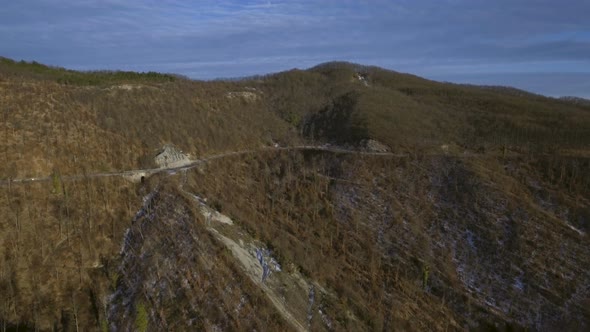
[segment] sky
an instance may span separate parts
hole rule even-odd
[[[323,62],[339,60],[378,66],[441,81],[490,85],[507,85],[551,96],[571,95],[590,98],[590,0],[316,0],[270,1],[204,0],[200,1],[154,0],[19,0],[4,2],[0,7],[0,56],[81,70],[112,69],[177,73],[196,79],[208,79],[247,76],[298,68],[307,68]]]

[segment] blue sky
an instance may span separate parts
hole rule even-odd
[[[73,0],[20,0],[4,2],[0,8],[0,55],[20,60],[29,60],[76,69],[113,69],[172,72],[198,79],[245,76],[296,68],[306,68],[325,61],[342,60],[374,65],[444,81],[510,85],[551,96],[574,95],[590,98],[590,0],[372,0],[216,1]]]

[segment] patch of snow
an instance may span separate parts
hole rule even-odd
[[[293,315],[286,305],[281,299],[280,295],[271,287],[267,285],[263,285],[257,277],[263,272],[257,259],[258,251],[255,256],[251,251],[241,246],[233,240],[223,235],[213,228],[209,227],[208,230],[214,234],[232,253],[233,255],[243,267],[252,281],[262,286],[260,289],[264,292],[275,306],[281,315],[298,331],[305,331],[307,330]],[[264,260],[264,250],[260,249],[260,257]]]
[[[240,299],[240,301],[236,307],[235,312],[238,315],[246,303],[246,297],[244,296],[243,295]]]
[[[333,325],[332,322],[328,316],[320,309],[318,309],[318,313],[319,313],[322,320],[328,329],[328,330],[332,330],[333,329]]]
[[[524,291],[524,285],[522,275],[515,278],[515,280],[513,286],[520,291]]]
[[[470,231],[468,230],[466,233],[466,238],[467,242],[472,249],[475,250],[476,248],[474,240],[474,234]]]
[[[125,251],[126,245],[127,247],[130,232],[130,228],[129,228],[125,230],[124,236],[124,240],[121,247],[119,254],[122,255]]]
[[[312,326],[311,325],[311,323],[313,316],[313,306],[315,299],[315,289],[313,285],[311,285],[310,288],[308,298],[309,296],[308,305],[308,315],[307,313],[308,327]]]
[[[280,264],[272,257],[270,259],[270,263],[273,267],[276,273],[282,271]]]
[[[133,219],[132,220],[133,223],[144,216],[149,212],[149,206],[154,198],[158,193],[157,189],[156,191],[151,192],[147,195],[142,198],[143,202],[143,206],[137,211]]]
[[[489,307],[497,309],[497,306],[493,303],[492,303],[490,299],[484,299],[483,303]]]
[[[279,263],[271,256],[271,252],[269,249],[261,248],[256,248],[255,253],[257,259],[261,266],[263,271],[262,276],[262,282],[264,283],[269,276],[270,276],[273,271],[277,272],[281,271],[281,267]]]
[[[570,223],[566,221],[566,225],[571,229],[575,231],[579,234],[581,235],[585,235],[585,232],[576,228],[570,224]]]

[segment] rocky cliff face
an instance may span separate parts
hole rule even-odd
[[[154,159],[155,162],[158,167],[164,168],[181,166],[185,164],[190,163],[190,157],[175,147],[171,145],[165,145],[162,150],[158,152]]]

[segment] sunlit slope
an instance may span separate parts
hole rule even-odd
[[[455,144],[466,150],[498,149],[509,149],[521,152],[535,152],[586,148],[590,140],[590,108],[581,104],[536,95],[514,89],[470,86],[436,82],[379,68],[346,63],[327,63],[306,71],[294,70],[273,75],[262,80],[262,84],[268,92],[270,107],[288,121],[302,128],[309,138],[339,142],[352,140],[349,134],[376,139],[393,147],[428,148],[445,144]],[[332,130],[324,133],[320,133],[333,118],[331,125],[343,129],[336,133]]]

